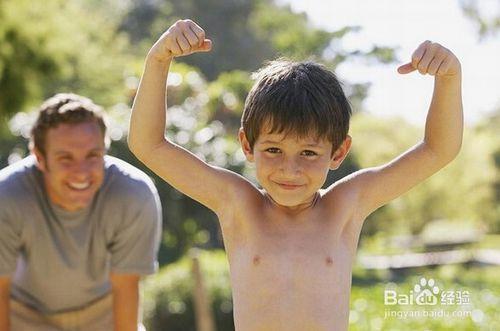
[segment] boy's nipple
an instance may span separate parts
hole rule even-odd
[[[331,266],[333,265],[333,259],[329,256],[327,257],[326,257],[325,261],[326,265],[330,267]]]
[[[260,257],[259,255],[255,255],[253,258],[253,264],[255,265],[259,265],[260,263]]]

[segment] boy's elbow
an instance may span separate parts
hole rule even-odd
[[[449,162],[453,161],[459,154],[461,150],[462,146],[463,139],[463,135],[461,135],[457,140],[455,145],[451,148],[450,148],[448,152],[449,156]]]
[[[141,148],[141,144],[135,139],[131,138],[130,134],[127,138],[127,142],[129,150],[134,154],[136,158],[142,161],[143,160],[145,156],[145,152],[143,146]]]
[[[158,149],[166,143],[169,144],[168,140],[164,140],[156,142],[157,143],[150,141],[146,140],[144,141],[135,139],[128,136],[127,141],[129,149],[134,155],[136,158],[145,164],[149,164],[148,160],[156,154]]]
[[[438,168],[441,168],[452,162],[459,154],[461,149],[461,141],[456,145],[452,147],[444,148],[434,148],[431,146],[427,146],[427,151],[429,151],[434,163],[435,163]]]
[[[442,153],[442,157],[441,158],[443,159],[444,165],[446,165],[452,162],[459,154],[461,149],[462,144],[461,140],[457,145]]]

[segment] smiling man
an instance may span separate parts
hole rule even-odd
[[[119,330],[137,330],[139,298],[138,284],[141,276],[153,273],[157,266],[156,258],[161,227],[161,210],[157,191],[147,175],[125,162],[106,155],[106,129],[101,109],[86,98],[72,94],[59,94],[44,102],[32,131],[30,144],[31,156],[0,171],[0,330],[18,331],[23,330],[43,331],[68,330],[102,331]]]

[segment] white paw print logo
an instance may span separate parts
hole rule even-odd
[[[435,285],[435,281],[432,279],[427,280],[424,276],[420,279],[420,283],[415,284],[414,289],[414,293],[416,294],[415,301],[418,305],[436,305],[438,300],[437,296],[440,290],[438,286]]]

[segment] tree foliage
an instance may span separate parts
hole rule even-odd
[[[473,22],[475,26],[480,40],[490,37],[495,37],[500,30],[500,5],[493,0],[459,0],[459,3],[465,16]],[[487,7],[492,4],[493,8]],[[486,9],[481,10],[481,7],[485,7]],[[492,12],[488,9],[493,9]],[[494,11],[496,5],[496,12]]]
[[[28,107],[36,105],[45,98],[57,92],[70,91],[88,96],[103,105],[111,105],[123,99],[124,89],[123,78],[126,67],[126,39],[116,35],[116,27],[103,18],[82,5],[81,1],[46,0],[42,2],[22,0],[8,0],[0,2],[0,87],[0,113],[4,116],[13,114]]]
[[[462,149],[459,155],[454,161],[439,172],[389,204],[373,213],[366,222],[364,230],[365,234],[374,234],[379,231],[394,235],[401,233],[418,234],[428,222],[440,219],[458,220],[475,224],[479,229],[497,231],[499,222],[498,201],[496,195],[496,185],[498,185],[498,165],[496,165],[495,156],[499,149],[500,143],[494,134],[486,128],[466,129]],[[423,136],[423,129],[418,129],[406,123],[402,120],[394,119],[383,121],[365,114],[358,114],[354,117],[351,133],[353,140],[353,153],[356,160],[362,168],[383,165],[421,140]]]
[[[263,62],[280,56],[284,56],[299,60],[313,57],[327,61],[333,67],[343,61],[350,54],[372,57],[384,62],[394,61],[394,51],[390,48],[378,46],[366,53],[359,51],[348,53],[338,49],[333,50],[335,54],[328,59],[324,55],[325,51],[330,48],[332,42],[348,33],[358,31],[360,27],[346,27],[335,32],[313,27],[305,13],[295,13],[287,6],[279,5],[272,0],[176,0],[155,2],[142,0],[133,3],[121,26],[122,30],[130,34],[132,41],[137,45],[149,45],[155,40],[177,19],[191,18],[200,24],[207,32],[207,36],[213,40],[214,46],[210,53],[190,56],[179,60],[198,67],[209,81],[213,80],[223,72],[235,70],[255,71]]]

